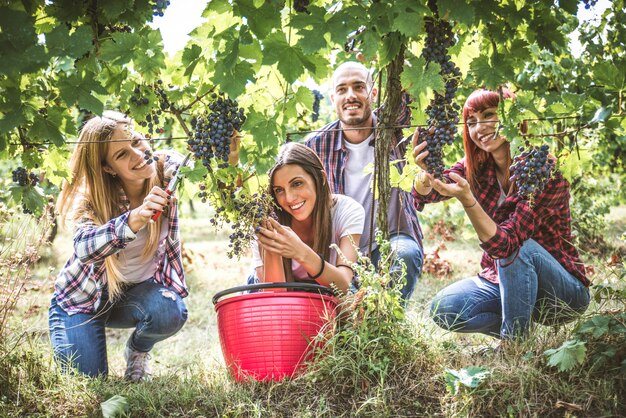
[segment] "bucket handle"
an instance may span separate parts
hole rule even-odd
[[[265,289],[278,289],[276,288],[295,290],[316,291],[331,296],[335,296],[332,289],[318,284],[313,284],[290,282],[274,282],[270,283],[262,283],[240,286],[227,289],[219,292],[214,295],[212,299],[213,304],[217,304],[220,298],[230,294],[248,291],[253,291]]]

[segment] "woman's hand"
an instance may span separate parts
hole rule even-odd
[[[157,211],[163,211],[174,199],[171,195],[167,194],[163,189],[155,185],[145,197],[142,203],[131,211],[128,220],[128,224],[131,229],[135,233],[144,227],[150,220],[153,214],[157,213]]]
[[[442,195],[454,197],[460,201],[464,207],[471,207],[476,201],[470,189],[468,181],[456,173],[450,172],[449,177],[454,183],[447,184],[437,179],[433,179],[428,175],[431,179],[434,189]]]
[[[299,262],[303,259],[308,251],[312,251],[298,236],[291,228],[280,224],[270,217],[265,223],[264,227],[259,227],[257,233],[258,241],[264,250],[280,255],[283,257],[293,259]]]
[[[412,143],[413,149],[412,153],[415,162],[423,171],[417,174],[414,183],[414,187],[417,192],[422,195],[428,195],[432,190],[432,176],[427,173],[427,167],[424,160],[428,155],[429,151],[424,149],[427,147],[427,142],[423,141],[418,143],[419,139],[419,128],[417,128],[413,136]]]

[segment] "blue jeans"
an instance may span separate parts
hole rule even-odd
[[[51,340],[55,356],[60,363],[64,373],[75,366],[78,371],[91,377],[108,374],[105,327],[116,328],[135,328],[127,343],[132,350],[142,352],[149,352],[156,343],[173,335],[183,327],[188,315],[187,309],[181,297],[173,291],[152,281],[145,281],[126,290],[118,301],[111,303],[104,298],[100,307],[95,314],[78,313],[70,316],[57,303],[56,297],[53,297],[49,311],[49,324]]]
[[[422,248],[416,240],[409,236],[404,234],[397,234],[391,236],[389,240],[395,258],[392,264],[391,271],[393,282],[397,283],[403,279],[402,274],[402,267],[399,260],[403,260],[406,267],[405,282],[401,289],[401,294],[405,307],[415,288],[418,279],[421,274],[424,256]],[[380,252],[378,247],[372,251],[371,258],[372,264],[377,266],[380,258]]]
[[[479,277],[465,278],[443,289],[435,296],[431,306],[431,317],[441,327],[448,330],[467,333],[478,332],[505,339],[523,336],[527,333],[530,326],[531,319],[545,325],[551,325],[568,322],[585,311],[590,301],[589,290],[540,245],[533,240],[527,240],[519,249],[517,254],[497,261],[500,284],[494,284]]]

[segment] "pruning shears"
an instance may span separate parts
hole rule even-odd
[[[180,173],[180,169],[187,164],[190,158],[191,154],[192,153],[188,153],[181,164],[179,165],[174,174],[170,180],[165,190],[168,195],[172,195],[175,191],[179,182],[181,177]],[[158,211],[151,216],[151,222],[156,222],[160,217],[163,211]]]

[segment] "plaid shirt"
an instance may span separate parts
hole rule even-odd
[[[74,253],[60,272],[55,283],[55,296],[59,305],[70,315],[78,313],[95,313],[102,301],[102,293],[107,283],[105,258],[113,255],[124,249],[128,243],[137,237],[126,223],[130,212],[130,202],[121,189],[120,196],[123,204],[120,208],[121,215],[100,226],[88,219],[82,219],[75,225],[74,242]],[[160,244],[166,247],[162,257],[158,262],[157,270],[152,280],[170,288],[182,297],[187,297],[188,291],[185,283],[180,244],[177,205],[175,200],[168,218],[169,230],[167,236]],[[174,168],[182,162],[182,155],[173,152],[165,156],[164,164],[165,184],[169,182]]]
[[[344,194],[345,181],[344,172],[347,156],[347,152],[344,142],[340,121],[338,120],[325,126],[315,133],[309,136],[305,141],[305,145],[313,149],[321,160],[333,193]],[[399,190],[398,196],[400,200],[399,204],[415,238],[421,246],[423,236],[414,206],[413,197],[411,193]],[[410,139],[403,140],[401,129],[396,129],[395,136],[396,143],[392,145],[390,152],[390,161],[397,161],[395,164],[401,174],[405,165],[404,157],[407,145],[410,144]],[[409,106],[410,100],[409,96],[405,93],[402,98],[400,113],[396,121],[397,125],[408,127],[410,123],[411,114]],[[374,112],[374,126],[377,118],[378,108]],[[374,147],[374,140],[369,144]]]
[[[482,271],[479,276],[493,283],[499,282],[495,260],[508,257],[516,253],[521,245],[528,239],[533,239],[545,249],[569,272],[586,286],[591,285],[586,276],[584,266],[580,260],[578,252],[572,243],[571,228],[571,218],[569,206],[569,184],[557,170],[542,192],[535,196],[532,206],[516,194],[507,197],[499,208],[497,204],[500,193],[500,187],[496,179],[496,165],[491,159],[485,163],[484,169],[480,177],[476,199],[483,209],[497,224],[496,234],[490,239],[480,244],[484,251],[481,262]],[[430,194],[423,196],[413,191],[417,210],[421,211],[426,203],[437,202],[450,198],[441,195],[433,189]],[[465,178],[465,164],[463,159],[444,172],[444,176],[449,180],[448,174],[453,172]]]

